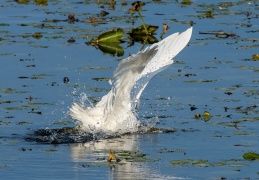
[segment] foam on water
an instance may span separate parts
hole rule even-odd
[[[139,105],[139,100],[142,93],[146,86],[153,76],[169,67],[173,62],[172,58],[176,56],[187,44],[191,38],[192,28],[190,28],[181,34],[177,33],[173,34],[161,41],[148,47],[144,50],[121,61],[116,70],[114,71],[112,79],[110,80],[111,88],[110,92],[106,95],[94,106],[89,100],[85,94],[80,95],[79,103],[73,103],[70,112],[71,117],[80,122],[82,126],[83,131],[90,133],[97,133],[114,134],[112,133],[120,134],[138,131],[141,126],[141,124],[137,117],[137,108]],[[87,105],[84,103],[88,101]]]

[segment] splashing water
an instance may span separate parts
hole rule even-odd
[[[93,103],[89,100],[88,95],[84,93],[80,93],[79,100],[80,105],[84,108],[88,107],[87,104],[87,102],[90,106],[90,108],[93,108],[94,107]]]
[[[84,101],[88,99],[82,99],[81,104],[73,103],[70,112],[71,117],[81,122],[83,131],[90,133],[116,133],[118,134],[138,131],[140,127],[140,122],[137,118],[136,108],[138,107],[141,94],[146,86],[153,76],[169,67],[173,62],[172,58],[176,56],[187,44],[191,37],[192,31],[192,27],[180,34],[178,33],[173,34],[161,41],[148,47],[144,50],[121,61],[114,73],[112,79],[110,80],[111,88],[110,92],[106,95],[94,106],[91,103],[89,107],[84,107]]]

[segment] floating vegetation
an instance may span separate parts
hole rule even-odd
[[[234,37],[237,35],[233,33],[230,33],[222,31],[216,31],[214,32],[199,32],[199,34],[210,34],[214,35],[219,38],[223,38]]]
[[[19,125],[28,125],[33,123],[30,122],[22,121],[17,123]]]
[[[258,83],[258,52],[259,45],[258,32],[258,1],[239,0],[230,2],[216,1],[197,1],[191,0],[169,1],[155,0],[142,2],[105,0],[87,1],[8,0],[0,3],[3,11],[0,34],[2,77],[0,91],[0,105],[2,105],[0,120],[1,133],[0,142],[2,153],[0,168],[3,172],[1,179],[14,179],[20,173],[23,180],[25,175],[30,173],[30,165],[36,153],[40,161],[32,162],[38,167],[48,170],[52,167],[62,166],[69,178],[74,176],[72,166],[78,168],[77,174],[78,180],[84,177],[100,179],[104,177],[116,178],[169,179],[171,175],[181,178],[200,179],[257,179],[259,174],[258,167],[259,158],[257,141],[259,116],[258,100],[259,96]],[[81,91],[87,91],[90,101],[95,104],[100,101],[100,96],[109,90],[102,81],[108,81],[115,63],[123,56],[127,57],[148,44],[152,44],[173,32],[176,32],[192,24],[196,32],[191,40],[189,49],[174,61],[174,65],[157,79],[148,87],[157,89],[160,98],[148,92],[141,102],[145,104],[140,110],[140,118],[144,121],[154,118],[160,119],[156,126],[166,127],[162,129],[154,127],[135,135],[127,134],[112,140],[115,136],[107,136],[100,134],[87,134],[75,128],[62,128],[65,126],[72,127],[75,123],[65,115],[70,99],[77,100]],[[39,170],[31,174],[31,179],[43,176],[49,179],[57,174],[53,171],[49,171],[48,175]],[[99,39],[102,43],[81,47],[83,43]],[[204,124],[205,110],[209,112],[210,121]],[[72,158],[58,158],[63,153],[68,154]],[[107,144],[101,142],[100,138],[110,138]],[[196,156],[200,147],[205,156]],[[154,84],[168,87],[165,91],[159,87],[155,88]],[[81,156],[78,161],[72,159],[75,154]],[[172,174],[168,165],[175,167]],[[165,78],[173,79],[168,83],[164,82]],[[142,162],[157,162],[150,165]],[[69,145],[55,145],[65,142]],[[153,134],[155,133],[175,133],[173,134]],[[241,159],[228,159],[236,156]],[[157,164],[162,171],[156,170]],[[117,32],[121,27],[124,32]],[[24,135],[26,140],[31,142],[23,142]],[[100,52],[90,53],[96,49]],[[111,161],[107,162],[111,153]],[[106,55],[119,56],[114,58]],[[10,148],[16,153],[9,152]],[[86,168],[95,166],[100,168]],[[177,126],[177,129],[168,127]],[[30,128],[37,129],[31,132]],[[45,91],[51,93],[41,94]],[[62,129],[52,129],[57,127]]]
[[[187,166],[191,165],[191,166],[208,167],[215,167],[219,166],[224,167],[244,167],[248,165],[239,162],[242,162],[242,160],[238,159],[223,160],[218,162],[210,162],[207,160],[200,159],[200,160],[187,159],[184,159],[180,160],[176,160],[170,161],[170,164],[175,167],[180,167]]]
[[[48,4],[48,0],[34,0],[37,5],[42,6],[47,6]]]
[[[164,148],[159,150],[156,152],[161,153],[181,153],[185,154],[185,151],[181,149],[170,149]]]
[[[112,56],[118,55],[116,56],[120,57],[124,55],[124,50],[122,46],[121,45],[120,47],[118,42],[112,43],[113,42],[109,43],[104,42],[102,43],[98,43],[98,47],[104,54],[108,54],[107,53],[111,55]]]
[[[191,5],[193,3],[189,0],[182,0],[181,4],[186,5]]]
[[[0,120],[0,125],[9,125],[10,123],[11,122],[3,121]]]
[[[145,24],[131,30],[131,32],[129,32],[129,34],[132,39],[133,40],[140,43],[144,45],[149,44],[157,43],[159,41],[153,35],[158,28],[158,26],[154,26]]]
[[[254,54],[252,57],[253,60],[255,61],[259,61],[259,54]]]
[[[95,67],[87,66],[83,66],[85,67],[80,67],[81,70],[106,70],[111,68],[109,67]]]
[[[155,36],[151,35],[143,35],[139,34],[141,35],[135,34],[131,34],[130,36],[132,39],[134,41],[144,45],[149,44],[153,44],[158,42],[157,38]]]
[[[85,21],[85,22],[90,23],[94,23],[99,21],[99,19],[95,17],[94,17],[90,19]]]
[[[29,78],[33,79],[37,79],[35,80],[41,79],[45,79],[45,77],[53,76],[55,75],[41,74],[33,74],[32,77]]]
[[[140,153],[139,151],[121,150],[110,150],[109,153],[107,160],[105,159],[107,158],[98,158],[94,161],[96,162],[88,162],[81,165],[84,167],[89,167],[102,166],[119,165],[123,165],[128,163],[137,162],[145,163],[150,162],[156,162],[160,160],[161,159],[158,159],[148,158],[146,154]],[[92,152],[95,154],[104,154],[108,153],[108,150],[104,149],[99,149]]]
[[[208,160],[197,160],[187,159],[183,159],[181,160],[174,160],[170,162],[171,165],[175,167],[180,166],[185,166],[189,165],[198,166],[208,166],[207,163],[208,165]]]
[[[202,119],[206,122],[210,120],[211,118],[210,112],[206,111],[204,111],[203,115],[199,114],[194,114],[195,119]]]
[[[154,26],[146,24],[144,25],[146,26],[142,25],[140,26],[131,30],[132,31],[128,33],[132,36],[137,35],[151,35],[155,33],[158,28],[158,26]]]
[[[249,152],[244,154],[243,153],[243,158],[246,160],[252,161],[253,160],[259,160],[259,154],[253,152]]]
[[[121,42],[122,39],[123,41],[124,35],[124,30],[120,28],[119,29],[110,31],[108,32],[106,32],[98,36],[96,40],[91,40],[90,43],[95,43],[97,44],[102,43],[106,43],[108,42],[113,43],[117,43]]]
[[[211,114],[207,111],[206,112],[205,110],[203,115],[209,117],[210,115]]]
[[[10,88],[2,88],[1,90],[0,88],[0,92],[6,93],[9,94],[24,94],[28,92],[26,91],[18,91],[14,89]]]
[[[190,83],[211,83],[219,81],[220,80],[214,79],[215,80],[203,79],[200,79],[196,80],[186,80],[183,82]]]
[[[73,38],[69,38],[71,39],[67,40],[67,42],[71,43],[75,43],[77,41]]]
[[[25,4],[29,2],[29,0],[16,0],[17,3],[21,4]]]
[[[257,133],[246,131],[238,131],[233,133],[236,135],[252,135]]]
[[[119,46],[119,45],[122,41],[124,38],[124,30],[120,28],[116,30],[112,30],[108,32],[106,32],[100,35],[95,39],[93,39],[89,42],[85,43],[88,45],[91,45],[99,48],[102,52],[110,54],[113,56],[117,53],[117,57],[125,55],[124,54],[124,52],[123,47]]]
[[[50,149],[46,149],[48,150],[44,150],[44,152],[52,153],[57,151],[58,150]]]
[[[10,141],[12,142],[7,142],[7,144],[12,145],[16,145],[20,143],[16,141]]]
[[[32,36],[33,38],[38,39],[42,38],[42,36],[43,38],[42,33],[39,32],[35,32]]]
[[[207,18],[213,18],[214,16],[213,12],[212,11],[209,11],[205,12],[204,16]]]
[[[16,101],[12,101],[8,100],[2,101],[0,99],[0,104],[9,104],[13,102],[14,102]]]
[[[22,110],[24,108],[18,107],[6,107],[5,109],[9,111],[18,110]]]
[[[0,23],[0,27],[3,26],[9,26],[9,24],[5,23]]]

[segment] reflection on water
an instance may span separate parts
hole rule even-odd
[[[73,162],[77,162],[85,164],[89,163],[91,167],[92,166],[97,166],[103,165],[100,163],[105,163],[105,167],[109,172],[110,179],[187,179],[173,176],[166,176],[160,173],[158,168],[151,167],[155,165],[150,162],[141,162],[143,163],[135,162],[128,162],[122,159],[121,162],[116,163],[106,164],[108,155],[110,150],[117,152],[130,151],[135,152],[133,151],[138,151],[141,147],[141,141],[144,141],[141,138],[142,135],[132,135],[128,136],[123,136],[119,138],[101,140],[97,142],[90,142],[82,144],[71,144],[70,146],[71,154],[71,158]],[[148,136],[148,141],[155,142],[157,138],[155,134],[151,134],[153,135]],[[85,170],[87,172],[87,166]]]

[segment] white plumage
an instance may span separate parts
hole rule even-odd
[[[109,93],[102,97],[101,101],[97,103],[95,107],[83,108],[76,103],[73,103],[70,112],[71,117],[81,122],[84,130],[88,132],[121,133],[138,131],[139,123],[134,113],[139,101],[141,94],[148,83],[153,76],[170,66],[173,62],[172,58],[176,56],[188,43],[191,37],[192,31],[192,27],[180,34],[176,33],[169,36],[163,40],[148,47],[144,50],[121,61],[114,73],[110,83],[112,87]]]

